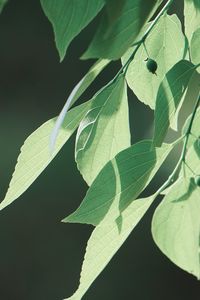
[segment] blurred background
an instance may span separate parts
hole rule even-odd
[[[74,135],[51,164],[25,193],[11,205],[0,212],[0,300],[60,300],[71,295],[78,285],[79,275],[86,244],[92,230],[91,226],[60,223],[61,219],[77,208],[86,193],[87,187],[77,170],[74,160],[74,148],[75,138]],[[28,135],[44,122],[58,114],[73,87],[87,71],[94,61],[80,61],[78,58],[86,48],[98,23],[98,18],[76,39],[70,47],[64,62],[60,65],[51,26],[41,9],[39,0],[10,0],[0,17],[0,127],[1,147],[0,164],[1,200],[4,198],[21,146]],[[200,285],[196,279],[178,268],[165,257],[154,244],[151,236],[150,227],[153,207],[140,223],[108,266],[95,282],[84,298],[90,300],[108,299],[113,300],[127,299],[156,300],[192,300],[199,299]],[[153,115],[150,109],[139,103],[130,92],[129,102],[130,106],[130,117],[133,142],[151,135]],[[83,96],[82,101],[87,100],[117,72],[120,63],[113,63],[106,70]],[[175,151],[163,167],[162,172],[153,182],[147,193],[153,192],[166,178],[173,165],[174,159],[177,154]],[[176,1],[180,7],[175,8],[182,11],[182,1]]]

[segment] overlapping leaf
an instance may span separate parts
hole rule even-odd
[[[120,14],[114,20],[110,26],[110,20],[109,15],[112,15],[112,11],[108,13],[109,6],[105,11],[104,15],[100,24],[100,26],[91,44],[86,52],[83,56],[83,58],[97,58],[99,57],[113,59],[119,59],[126,51],[136,39],[143,26],[149,18],[157,6],[162,1],[150,0],[147,1],[143,0],[125,0]]]
[[[185,24],[185,32],[190,44],[190,42],[193,34],[196,30],[196,29],[200,28],[200,1],[198,0],[185,0],[184,2],[184,6]]]
[[[155,103],[158,90],[159,86],[165,75],[179,60],[183,59],[185,51],[185,38],[182,32],[181,23],[176,15],[169,16],[171,15],[164,14],[160,19],[151,32],[145,42],[146,51],[142,44],[140,48],[137,52],[133,61],[131,62],[127,71],[126,78],[129,86],[133,91],[139,100],[150,106],[151,108],[155,108]],[[146,66],[146,60],[148,55],[157,62],[158,66],[157,70],[156,75],[149,72]],[[128,59],[130,55],[133,51],[132,47],[124,56],[122,59],[123,64]],[[148,51],[148,54],[145,52]]]
[[[190,50],[192,62],[195,64],[199,64],[200,62],[200,53],[199,49],[200,35],[200,27],[193,33],[191,41],[191,50]],[[200,14],[199,15],[200,17]]]
[[[196,175],[200,175],[200,140],[198,137],[195,142],[193,144],[188,150],[185,160],[185,164],[184,164],[182,169],[182,173],[184,177],[193,177]]]
[[[194,6],[196,10],[200,10],[200,1],[198,0],[184,0],[190,2],[194,5]]]
[[[50,135],[55,124],[56,118],[50,120],[45,123],[29,136],[22,147],[21,152],[18,159],[7,193],[4,200],[0,205],[0,209],[2,209],[13,202],[16,199],[30,187],[30,186],[35,180],[54,158],[62,147],[77,128],[80,122],[86,113],[90,108],[92,102],[89,101],[69,111],[60,130],[55,148],[53,155],[51,155],[49,147]]]
[[[184,119],[188,117],[188,112],[192,110],[191,109],[192,107],[199,95],[200,89],[200,84],[199,86],[200,78],[200,73],[197,72],[198,68],[193,72],[193,74],[189,81],[187,88],[180,101],[177,109],[176,110],[175,114],[170,123],[170,126],[173,130],[177,131],[182,128],[180,126],[184,127],[183,126],[183,124],[181,124]]]
[[[141,192],[153,177],[171,150],[173,146],[165,144],[160,148],[154,148],[152,145],[152,141],[142,141],[119,153],[114,159],[107,163],[93,182],[79,208],[73,213],[65,219],[63,220],[64,222],[85,223],[97,225],[104,219],[110,220],[113,216],[115,207],[115,218],[117,218],[126,207],[134,200],[138,197]]]
[[[199,244],[200,228],[200,220],[199,216],[200,206],[200,188],[194,185],[193,179],[182,179],[176,183],[165,197],[161,204],[157,208],[153,218],[152,227],[152,233],[156,243],[163,253],[177,265],[188,272],[194,275],[199,279],[200,277]]]
[[[0,210],[12,202],[28,189],[29,187],[53,159],[78,126],[84,116],[91,106],[92,102],[90,101],[71,110],[64,118],[63,122],[59,128],[56,136],[58,140],[55,144],[53,155],[50,150],[50,140],[57,118],[52,119],[46,122],[28,137],[23,146],[9,187],[8,191],[4,200],[0,206]],[[83,93],[109,62],[108,60],[99,60],[92,66],[82,80],[78,88],[71,99],[70,105],[72,105]]]
[[[79,98],[94,80],[99,74],[108,64],[111,61],[104,59],[100,59],[92,66],[86,74],[76,85],[71,92],[66,102],[57,119],[54,127],[51,134],[50,141],[50,150],[53,152],[57,137],[61,126],[67,113],[70,108]]]
[[[186,60],[182,60],[170,69],[161,83],[158,92],[156,100],[155,117],[154,142],[155,146],[160,146],[164,139],[168,129],[170,126],[172,121],[174,121],[174,117],[177,109],[180,103],[182,97],[196,68],[193,64]]]
[[[163,191],[162,192],[163,195],[167,195],[171,189],[173,189],[177,184],[177,182],[183,180],[183,178],[193,178],[199,175],[200,175],[200,142],[199,138],[200,132],[199,122],[200,112],[200,108],[197,112],[196,117],[194,120],[191,133],[187,144],[187,150],[185,158],[182,164],[181,168],[177,181],[171,185]],[[191,115],[187,120],[184,126],[182,133],[185,134],[191,117]]]
[[[76,159],[78,167],[86,182],[90,185],[104,165],[118,153],[124,149],[130,146],[130,137],[129,124],[128,107],[126,85],[123,75],[122,75],[112,84],[108,86],[94,96],[92,106],[81,123],[78,130],[76,144]]]
[[[109,60],[105,59],[100,59],[92,66],[82,79],[81,82],[81,86],[80,84],[79,88],[75,94],[71,103],[71,105],[75,103],[86,90],[90,85],[103,70],[110,62]]]
[[[119,18],[123,10],[124,5],[126,4],[126,0],[118,0],[120,1],[112,0],[105,0],[106,4],[105,10],[105,14],[107,14],[108,26],[111,26],[115,20],[116,21]]]
[[[58,0],[60,1],[54,0],[41,0],[41,2],[44,12],[50,21],[52,23],[55,35],[55,39],[57,47],[61,60],[63,59],[66,53],[68,47],[72,40],[79,34],[82,29],[88,25],[91,20],[95,17],[102,8],[104,4],[104,0]]]
[[[112,258],[144,215],[150,206],[156,196],[152,196],[148,198],[135,200],[132,204],[126,208],[118,219],[114,219],[115,215],[112,216],[111,221],[102,221],[94,230],[88,242],[88,243],[80,277],[80,284],[75,294],[65,300],[80,300],[93,282],[106,266]]]
[[[190,136],[188,141],[187,146],[188,148],[199,138],[200,134],[200,108],[198,108],[193,123],[191,130]],[[182,130],[182,134],[186,134],[191,118],[191,114],[186,121]]]

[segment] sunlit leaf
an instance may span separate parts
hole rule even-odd
[[[200,62],[200,53],[199,49],[200,37],[200,26],[194,33],[192,36],[191,42],[191,46],[190,50],[192,62],[195,64],[199,64]],[[200,18],[200,15],[199,16]]]
[[[156,243],[161,250],[167,257],[184,270],[194,275],[199,279],[200,277],[199,245],[200,227],[200,220],[199,216],[200,206],[200,188],[194,185],[194,179],[182,179],[170,190],[156,210],[153,218],[152,227],[152,231],[153,237]]]
[[[184,160],[182,163],[181,169],[178,177],[177,181],[168,187],[163,191],[162,192],[163,195],[167,195],[170,191],[171,190],[176,186],[179,181],[183,180],[183,178],[194,178],[199,175],[200,175],[200,140],[199,138],[195,139],[194,135],[193,138],[194,139],[189,140],[189,143],[186,155]],[[195,126],[199,133],[199,126],[197,127]],[[196,123],[193,125],[197,125],[197,122],[193,122]]]
[[[194,176],[196,175],[200,175],[200,140],[198,137],[195,142],[193,144],[188,150],[185,160],[185,165],[183,165],[182,172],[183,176],[188,177]]]
[[[80,300],[86,292],[92,283],[98,276],[103,270],[112,258],[144,215],[150,206],[156,196],[152,196],[148,198],[139,199],[132,202],[123,212],[119,218],[114,219],[114,214],[111,222],[107,221],[101,222],[94,230],[88,242],[85,255],[80,278],[80,284],[77,290],[74,295],[64,300]]]
[[[121,213],[132,201],[136,199],[145,187],[151,180],[173,147],[174,146],[165,144],[160,148],[154,148],[151,141],[142,141],[119,153],[114,159],[107,163],[93,182],[79,208],[64,220],[64,222],[81,223],[85,223],[97,225],[104,219],[110,219],[113,215],[114,206],[115,208],[116,219]]]
[[[186,0],[184,1],[192,3],[196,10],[200,10],[200,1],[198,0]]]
[[[160,146],[164,139],[168,129],[171,123],[174,119],[175,114],[184,93],[195,70],[195,66],[188,61],[182,60],[170,69],[161,83],[158,92],[156,100],[155,117],[154,142],[155,146]]]
[[[76,159],[78,167],[86,182],[90,185],[104,165],[118,153],[124,149],[130,146],[130,139],[129,122],[128,109],[126,85],[123,75],[122,75],[112,84],[103,89],[94,96],[92,106],[81,123],[78,130],[76,144]]]
[[[46,15],[52,24],[54,29],[55,39],[56,45],[61,59],[62,61],[66,53],[68,47],[72,40],[80,33],[82,29],[88,25],[91,20],[95,17],[102,8],[104,4],[104,0],[58,0],[60,1],[54,0],[41,0],[42,7]]]
[[[50,149],[53,153],[58,134],[67,113],[70,108],[79,98],[85,91],[89,86],[95,79],[103,69],[107,66],[110,61],[105,59],[100,59],[93,65],[82,79],[76,85],[73,89],[68,98],[56,121],[50,137]]]
[[[180,60],[183,59],[185,50],[185,38],[182,32],[181,25],[180,21],[176,15],[168,16],[170,15],[164,14],[160,19],[151,32],[145,42],[145,48],[142,44],[141,46],[132,62],[131,62],[127,71],[126,78],[129,86],[137,97],[141,101],[153,108],[155,107],[155,102],[159,86],[165,75],[171,68],[174,65]],[[148,55],[157,62],[158,66],[156,73],[156,75],[149,72],[146,66],[146,61]],[[133,51],[131,47],[122,59],[123,63],[127,60]]]
[[[199,86],[200,78],[200,73],[196,72],[198,71],[196,70],[191,77],[186,90],[184,94],[183,95],[182,99],[181,99],[177,108],[175,114],[170,123],[170,126],[173,130],[178,131],[181,127],[179,126],[183,126],[182,121],[184,120],[188,117],[188,113],[195,104],[195,102],[199,95],[200,89],[200,84]]]
[[[197,139],[200,137],[200,108],[198,108],[196,113],[195,118],[193,122],[189,139],[187,146],[189,148],[195,141]],[[191,118],[191,114],[186,121],[182,130],[182,134],[186,134]]]
[[[113,59],[119,59],[132,44],[134,42],[143,26],[149,18],[157,6],[162,1],[150,0],[147,1],[143,0],[126,0],[122,8],[119,16],[112,22],[109,27],[110,21],[108,17],[108,7],[103,16],[98,30],[91,44],[88,49],[83,56],[83,58],[95,58],[99,57]],[[109,13],[112,14],[112,11]]]
[[[200,28],[200,1],[198,0],[185,0],[184,2],[184,6],[185,24],[185,29],[186,35],[190,43],[193,34],[196,30],[196,29]]]
[[[4,200],[0,205],[0,209],[2,209],[13,202],[16,199],[30,187],[30,186],[48,165],[53,159],[66,142],[76,129],[84,116],[91,105],[91,101],[85,103],[70,110],[65,119],[59,133],[55,147],[54,153],[51,155],[49,147],[50,136],[56,120],[56,118],[50,120],[45,123],[29,136],[22,147],[21,150],[8,190]]]

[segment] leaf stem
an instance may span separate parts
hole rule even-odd
[[[146,31],[144,35],[141,40],[143,41],[141,42],[144,42],[149,34],[152,30],[160,18],[169,8],[173,2],[175,0],[168,0],[166,4],[163,7],[156,17],[152,22],[149,27]]]
[[[134,57],[141,45],[142,43],[145,47],[145,41],[147,37],[159,19],[167,10],[174,0],[168,0],[164,7],[161,10],[156,17],[152,22],[149,27],[146,31],[141,39],[133,44],[134,47],[136,47],[126,63],[123,65],[111,81],[106,84],[98,93],[99,93],[104,89],[114,83],[123,72],[125,74],[131,61],[132,61]],[[51,135],[50,144],[50,152],[52,153],[53,151],[59,129],[68,110],[70,108],[72,99],[75,93],[79,88],[82,82],[83,78],[80,83],[77,84],[70,95],[68,100],[67,101],[56,122],[56,124]],[[145,48],[147,53],[148,53],[146,47]]]
[[[147,49],[145,42],[143,42],[143,46],[145,51],[147,55],[147,59],[146,59],[147,61],[150,57],[150,56]]]
[[[131,55],[127,61],[122,67],[120,70],[121,73],[123,70],[125,74],[127,70],[130,63],[134,58],[137,52],[141,45],[142,44],[144,44],[146,39],[154,27],[157,23],[160,18],[169,8],[173,2],[175,0],[168,0],[167,2],[161,10],[156,17],[152,22],[149,27],[146,31],[143,36],[139,41],[135,43],[136,47]]]

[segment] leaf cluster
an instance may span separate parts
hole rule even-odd
[[[42,9],[53,26],[56,44],[61,62],[64,58],[68,48],[73,39],[100,13],[100,23],[91,43],[82,58],[87,59],[94,58],[98,60],[73,90],[59,116],[46,122],[29,136],[22,147],[6,196],[0,205],[0,210],[10,204],[29,188],[40,174],[50,163],[70,137],[76,131],[75,159],[80,173],[88,185],[87,193],[77,210],[65,218],[63,222],[90,224],[95,227],[88,242],[80,276],[80,283],[76,292],[68,299],[80,300],[93,282],[106,266],[147,211],[157,196],[163,194],[163,199],[156,209],[152,221],[152,235],[155,242],[163,253],[179,267],[200,279],[199,241],[200,231],[200,185],[199,181],[200,171],[200,76],[199,72],[200,60],[199,44],[200,40],[200,0],[184,0],[184,24],[182,24],[176,14],[169,14],[168,9],[174,1],[144,0],[125,0],[121,1],[107,0],[41,0]],[[154,111],[154,132],[151,140],[144,140],[131,144],[127,87],[131,89],[138,99]],[[154,194],[146,198],[140,196],[159,170],[164,161],[177,144],[183,145],[179,161],[167,180]],[[121,68],[113,79],[89,100],[82,104],[71,107],[110,62],[117,59],[121,60]],[[178,122],[182,104],[195,99],[196,103],[192,113],[185,122],[183,128],[179,130]],[[164,143],[169,128],[180,131],[180,137],[171,144]],[[0,1],[0,10],[2,9],[5,1]]]

